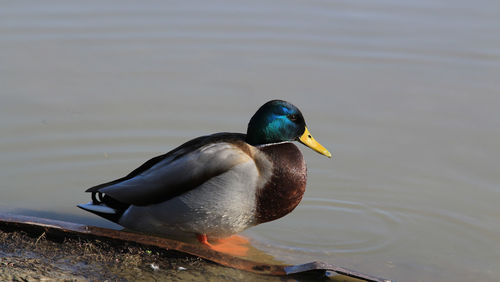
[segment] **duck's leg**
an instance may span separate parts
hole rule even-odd
[[[224,253],[237,256],[245,256],[248,251],[248,247],[242,245],[249,242],[243,237],[235,235],[225,238],[217,240],[221,243],[217,244],[213,244],[208,242],[208,238],[206,234],[197,234],[197,238],[200,243],[208,247],[213,250]]]
[[[211,248],[214,246],[208,242],[208,239],[206,234],[197,234],[197,238],[200,243],[207,246]]]

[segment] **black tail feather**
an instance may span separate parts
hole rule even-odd
[[[88,208],[83,205],[78,205],[78,207],[84,210],[88,211],[104,218],[113,222],[117,223],[125,211],[127,210],[130,205],[119,201],[103,193],[96,191],[97,192],[92,192],[91,197],[93,206],[100,206],[107,207],[113,209],[116,213],[109,213],[103,212],[89,208]]]

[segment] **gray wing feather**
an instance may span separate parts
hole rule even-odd
[[[97,191],[104,193],[121,202],[131,204],[141,205],[158,202],[186,192],[214,177],[228,171],[235,166],[244,162],[253,162],[252,158],[238,147],[226,142],[214,143],[203,146],[191,152],[182,154],[182,157],[176,158],[173,156],[165,158],[150,168],[132,178],[126,180],[100,189]]]

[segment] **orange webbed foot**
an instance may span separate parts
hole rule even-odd
[[[217,239],[218,244],[213,244],[209,242],[207,236],[204,234],[198,234],[197,237],[200,243],[216,251],[235,256],[244,256],[248,253],[248,249],[250,249],[246,246],[249,242],[248,239],[241,236],[235,235],[225,238]]]
[[[235,243],[233,244],[245,245],[249,244],[249,240],[245,237],[240,235],[231,235],[231,236],[224,238],[220,238],[216,240],[221,243],[230,242]]]

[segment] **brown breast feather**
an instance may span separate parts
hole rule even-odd
[[[282,143],[260,147],[261,151],[265,153],[271,160],[273,164],[273,173],[271,178],[265,185],[257,191],[256,206],[256,223],[258,224],[274,220],[283,217],[292,211],[300,202],[305,191],[307,175],[307,170],[305,162],[299,149],[293,143]]]

